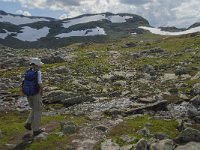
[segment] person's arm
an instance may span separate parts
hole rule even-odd
[[[41,82],[39,85],[38,83],[39,87],[39,92],[42,97],[43,95],[43,87]]]
[[[42,76],[41,71],[38,71],[38,82],[39,88],[39,92],[41,96],[43,95],[43,91],[42,80]]]

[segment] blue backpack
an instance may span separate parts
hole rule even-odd
[[[38,78],[38,72],[36,70],[30,69],[31,70],[27,70],[25,74],[24,79],[22,83],[22,91],[25,95],[30,96],[36,95],[39,91]]]

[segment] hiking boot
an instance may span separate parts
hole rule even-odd
[[[28,130],[32,130],[31,125],[30,123],[26,123],[24,126],[24,128]]]
[[[40,129],[36,131],[33,131],[33,136],[36,136],[44,132],[44,129]]]

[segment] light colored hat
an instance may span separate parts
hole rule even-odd
[[[30,64],[34,64],[38,66],[42,66],[44,63],[43,64],[39,58],[31,58],[30,60]]]

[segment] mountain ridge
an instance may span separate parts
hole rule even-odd
[[[84,14],[76,17],[59,20],[53,18],[43,17],[30,16],[16,15],[0,11],[0,43],[12,47],[17,48],[40,47],[60,47],[68,45],[75,43],[96,42],[105,42],[108,40],[118,39],[124,36],[128,36],[131,34],[142,34],[148,32],[144,30],[152,31],[148,29],[138,27],[142,26],[147,27],[151,27],[148,21],[144,18],[138,15],[126,13],[119,13],[115,14],[110,12],[93,14]],[[175,27],[160,27],[161,30],[174,32],[179,31],[183,31],[188,30],[186,29],[179,29]],[[190,29],[194,27],[198,27],[200,25],[197,23],[193,23],[188,29]]]

